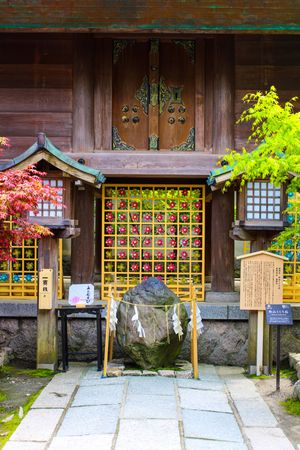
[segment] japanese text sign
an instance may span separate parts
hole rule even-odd
[[[69,304],[73,305],[74,306],[77,304],[89,305],[94,303],[94,286],[91,284],[74,284],[70,286],[69,293]]]

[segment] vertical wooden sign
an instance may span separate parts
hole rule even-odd
[[[240,299],[240,309],[245,310],[251,310],[264,311],[266,304],[282,304],[283,288],[283,260],[286,258],[266,252],[261,251],[237,257],[241,260],[241,276]]]
[[[260,251],[238,257],[241,261],[241,275],[240,298],[240,309],[252,311],[257,311],[257,325],[256,348],[256,375],[261,375],[263,372],[263,348],[264,312],[266,308],[266,304],[282,304],[283,290],[283,263],[287,258],[264,251]]]

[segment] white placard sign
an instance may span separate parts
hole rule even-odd
[[[69,300],[68,300],[70,305],[75,306],[78,304],[91,305],[94,301],[94,286],[91,284],[74,284],[70,286],[69,291]]]

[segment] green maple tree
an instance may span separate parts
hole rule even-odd
[[[300,195],[294,195],[300,191],[300,112],[294,112],[294,106],[297,96],[281,105],[276,88],[272,86],[269,91],[247,94],[242,101],[249,106],[241,115],[237,123],[241,124],[245,122],[251,122],[251,129],[248,143],[254,144],[254,149],[250,153],[245,147],[240,151],[232,150],[222,158],[232,167],[231,177],[224,186],[225,191],[238,177],[241,182],[241,188],[249,181],[257,179],[267,179],[276,186],[287,183],[288,207],[284,213],[295,218],[291,221],[291,226],[282,231],[276,240],[276,246],[283,245],[286,240],[290,239],[298,241],[300,237],[300,222],[298,218],[298,211],[300,216]]]

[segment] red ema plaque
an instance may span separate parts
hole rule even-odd
[[[287,258],[264,251],[260,251],[238,257],[241,261],[240,303],[240,309],[245,310],[265,311],[266,304],[282,304],[283,290],[283,263]]]

